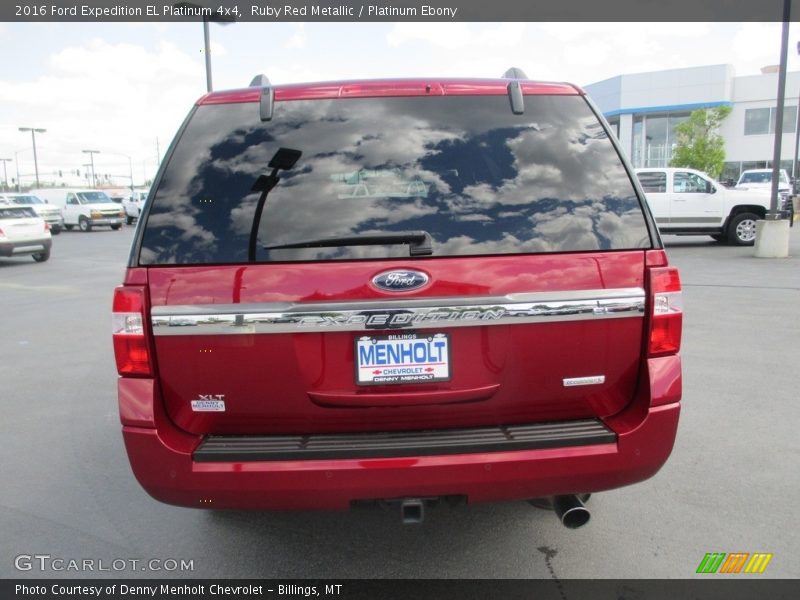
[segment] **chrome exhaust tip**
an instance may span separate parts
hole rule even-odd
[[[562,525],[570,529],[576,529],[586,525],[590,519],[590,512],[576,495],[564,495],[553,497],[553,508]]]

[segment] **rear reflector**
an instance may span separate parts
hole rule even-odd
[[[652,357],[675,354],[680,350],[682,326],[682,317],[683,311],[680,280],[678,270],[673,267],[664,267],[649,269],[651,302],[650,329],[649,333],[648,356]]]
[[[152,375],[149,346],[149,342],[145,333],[144,321],[145,291],[144,287],[123,286],[115,289],[113,304],[112,323],[112,330],[113,342],[118,373],[123,376],[137,376],[144,377]]]

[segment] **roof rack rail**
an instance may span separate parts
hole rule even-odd
[[[512,67],[503,74],[503,78],[507,79],[511,79],[507,87],[508,96],[511,106],[512,113],[516,115],[523,115],[525,110],[524,101],[524,97],[518,80],[528,78],[520,68]]]
[[[274,90],[268,78],[263,74],[258,74],[250,82],[249,87],[260,87],[262,91],[259,106],[260,117],[261,121],[269,121],[273,118],[274,104]]]

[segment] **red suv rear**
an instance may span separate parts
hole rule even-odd
[[[581,90],[571,85],[502,79],[498,80],[401,80],[268,86],[208,94],[198,101],[173,142],[145,206],[125,279],[114,298],[114,343],[119,373],[119,403],[125,443],[136,479],[157,500],[191,507],[273,509],[343,509],[360,500],[397,500],[412,508],[431,498],[462,498],[470,502],[557,497],[561,499],[638,482],[656,473],[671,452],[679,417],[681,308],[679,274],[669,265],[642,194],[606,125]]]

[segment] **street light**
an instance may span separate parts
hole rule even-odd
[[[92,174],[92,187],[94,188],[96,187],[96,183],[95,170],[93,158],[94,154],[101,152],[98,150],[82,150],[83,153],[88,153],[90,156],[90,162]]]
[[[781,148],[786,85],[786,76],[789,32],[789,25],[791,17],[791,0],[784,0],[783,5],[781,44],[778,78],[777,103],[775,115],[775,129],[772,168],[772,176],[770,198],[770,209],[765,218],[756,222],[756,234],[754,244],[754,256],[758,258],[779,258],[788,256],[789,250],[789,228],[790,224],[788,219],[781,219],[781,214],[778,209],[778,185],[781,154]]]
[[[30,131],[31,132],[33,148],[35,170],[36,184],[37,189],[40,185],[39,179],[38,164],[36,148],[35,135],[37,133],[45,133],[46,129],[42,128],[18,127],[19,131],[24,132]]]
[[[4,177],[4,191],[7,192],[8,190],[7,167],[7,163],[13,160],[14,159],[8,158],[0,158],[0,161],[3,161]]]
[[[792,166],[792,186],[791,195],[794,196],[798,190],[798,176],[800,176],[797,172],[798,160],[798,152],[800,149],[800,93],[798,96],[798,103],[796,112],[795,129],[795,143],[794,160]],[[800,55],[800,42],[798,42],[796,47],[798,55]]]
[[[224,26],[235,22],[235,17],[222,15],[215,11],[210,15],[204,14],[207,12],[203,10],[204,46],[207,86],[207,91],[211,92],[213,88],[212,83],[211,58],[210,39],[209,22],[214,22]],[[205,7],[189,2],[180,2],[173,5],[177,8],[184,8],[193,9],[199,12]]]
[[[132,164],[132,157],[124,153],[114,152],[105,152],[108,154],[122,156],[128,159],[129,163],[130,183],[131,198],[133,201],[134,191],[134,184]]]
[[[21,190],[21,186],[19,167],[19,154],[25,151],[23,148],[19,150],[14,152],[14,156],[16,176],[16,190],[18,194]]]

